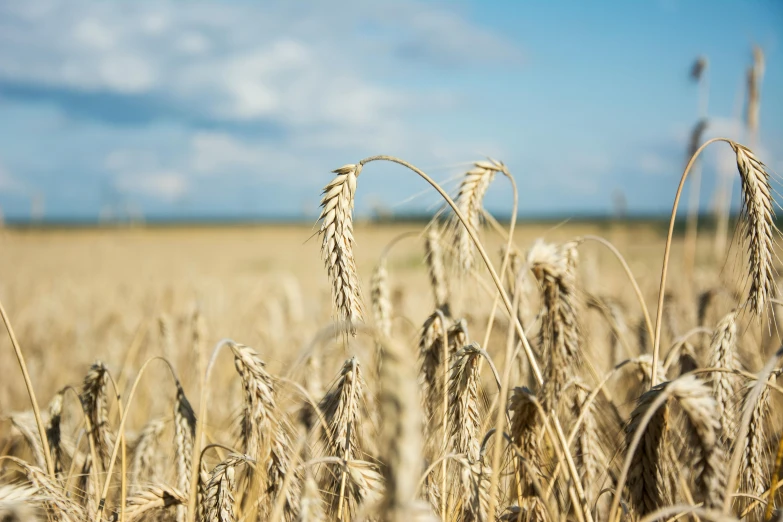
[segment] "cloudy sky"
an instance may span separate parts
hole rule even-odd
[[[697,87],[688,80],[689,66],[700,53],[709,57],[709,137],[719,134],[743,140],[744,77],[756,43],[765,51],[759,153],[773,172],[783,172],[783,4],[773,0],[741,3],[656,0],[648,2],[388,1],[183,2],[165,1],[0,0],[0,207],[7,218],[25,219],[33,213],[49,218],[95,219],[99,214],[131,212],[160,217],[315,216],[321,187],[331,178],[330,170],[372,154],[395,154],[417,164],[454,189],[454,179],[467,162],[489,155],[504,161],[519,180],[521,213],[570,215],[611,212],[614,195],[623,193],[631,212],[657,212],[669,209],[683,163],[688,134],[698,118]],[[369,165],[359,179],[357,208],[362,214],[380,206],[399,212],[430,210],[438,203],[421,182],[399,167]],[[715,177],[727,166],[725,155],[714,153],[706,157],[703,198],[708,209]],[[489,208],[508,211],[510,197],[502,179],[487,196]]]

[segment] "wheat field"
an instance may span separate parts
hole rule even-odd
[[[0,230],[0,298],[18,343],[5,335],[0,342],[0,520],[193,520],[215,522],[247,520],[435,520],[452,521],[779,520],[783,422],[780,339],[777,330],[777,232],[768,175],[750,151],[734,142],[744,206],[728,252],[715,257],[711,229],[701,230],[692,271],[683,264],[684,239],[676,233],[668,250],[667,223],[622,221],[522,223],[497,222],[482,208],[487,185],[513,180],[502,162],[481,161],[465,174],[453,204],[428,223],[373,224],[353,221],[353,203],[376,158],[339,168],[324,190],[321,217],[314,225]],[[665,293],[658,292],[665,266]]]

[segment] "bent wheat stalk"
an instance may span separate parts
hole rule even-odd
[[[486,266],[509,315],[513,313],[512,303],[503,286],[502,282],[477,234],[466,217],[449,195],[428,175],[413,165],[396,157],[384,155],[377,155],[362,160],[357,164],[361,167],[373,161],[388,161],[404,166],[418,175],[428,183],[441,195],[460,221],[462,222]],[[524,350],[536,380],[539,385],[543,384],[543,379],[541,371],[523,328],[519,321],[512,317],[511,320],[523,344]]]
[[[653,349],[653,364],[651,386],[655,386],[658,382],[657,368],[659,358],[666,280],[676,215],[682,191],[689,172],[702,151],[712,143],[722,141],[730,145],[736,154],[738,169],[742,183],[743,195],[743,215],[745,222],[743,228],[749,248],[750,275],[751,285],[747,303],[758,318],[774,293],[773,243],[774,215],[768,177],[764,164],[757,160],[749,149],[727,138],[714,138],[701,145],[691,158],[682,175],[674,200],[665,247],[659,292]]]

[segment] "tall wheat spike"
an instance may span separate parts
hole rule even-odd
[[[529,476],[529,472],[540,474],[543,466],[543,456],[539,440],[541,428],[538,408],[535,404],[536,399],[532,391],[525,387],[516,387],[511,393],[508,409],[511,417],[510,436],[517,449],[527,465],[522,464],[519,459],[515,459],[515,487],[511,494],[517,498],[517,510],[511,509],[507,515],[523,516],[523,520],[540,521],[546,520],[545,510],[532,485],[537,478]]]
[[[443,310],[446,315],[449,315],[449,290],[443,257],[443,253],[441,245],[441,236],[439,226],[435,221],[428,226],[425,238],[425,257],[431,286],[435,302],[435,307]]]
[[[480,385],[479,362],[482,356],[478,343],[472,343],[465,346],[454,354],[449,379],[449,415],[448,420],[450,444],[453,452],[464,455],[464,461],[460,466],[462,507],[461,516],[463,520],[481,520],[485,517],[488,503],[488,469],[481,463],[481,420],[479,408],[479,391]]]
[[[347,331],[355,335],[355,324],[363,322],[364,317],[360,286],[354,259],[353,216],[354,199],[357,178],[361,170],[361,165],[346,165],[335,170],[336,177],[324,188],[321,203],[320,225],[321,249],[322,255],[332,287],[332,295],[338,318],[346,324]]]
[[[480,438],[479,388],[480,384],[479,365],[481,358],[480,348],[476,342],[465,346],[454,355],[449,382],[450,408],[449,421],[451,445],[455,452],[465,454],[469,462],[478,462],[480,455]]]
[[[202,510],[204,514],[204,522],[235,522],[234,505],[235,469],[240,465],[252,460],[248,455],[231,454],[214,468],[206,487],[206,494],[203,500]]]
[[[746,403],[756,381],[751,381],[746,384],[743,394],[742,410],[752,407],[752,413],[745,440],[737,440],[734,444],[742,444],[743,450],[740,472],[740,491],[746,493],[759,496],[763,494],[769,482],[769,462],[766,437],[769,418],[770,399],[768,386],[763,386],[757,401],[753,404]],[[774,373],[770,375],[770,381],[776,377]],[[746,504],[741,502],[740,506]]]
[[[276,402],[272,378],[266,371],[263,363],[252,348],[232,343],[231,348],[234,355],[235,366],[243,385],[245,401],[241,419],[240,436],[242,450],[258,462],[253,474],[253,479],[264,485],[264,493],[270,500],[261,504],[262,509],[268,509],[288,473],[294,473],[290,460],[292,452],[290,443],[292,430],[288,421],[278,407]],[[301,481],[294,475],[286,490],[285,516],[289,520],[295,518]]]
[[[392,332],[392,308],[388,278],[387,261],[385,256],[382,256],[371,277],[371,302],[374,320],[379,334],[386,338],[391,338]],[[380,367],[381,361],[380,356],[378,358],[378,367]],[[380,352],[380,345],[377,350]]]
[[[100,470],[105,469],[114,443],[112,430],[109,425],[107,399],[108,369],[104,363],[97,361],[91,367],[84,380],[81,398],[83,408],[90,421],[91,427],[90,437],[93,439],[100,462],[96,464]]]
[[[693,492],[695,502],[703,502],[707,508],[718,509],[722,506],[726,484],[724,472],[727,461],[725,449],[718,440],[721,425],[715,399],[711,396],[711,389],[694,376],[687,376],[672,383],[674,396],[685,415],[689,446],[692,450],[692,460],[690,467],[695,486]]]
[[[633,455],[627,484],[629,490],[631,503],[640,515],[644,515],[672,502],[672,493],[669,486],[668,479],[672,467],[667,450],[669,443],[669,427],[670,407],[665,402],[654,414],[645,430],[639,446]],[[636,407],[632,413],[626,433],[629,444],[650,406],[670,383],[666,382],[654,387],[640,397]]]
[[[176,474],[176,483],[178,491],[188,491],[191,474],[193,447],[196,431],[196,419],[195,414],[179,382],[176,383],[177,390],[174,412],[174,431]],[[176,507],[177,522],[184,522],[187,514],[186,506],[181,504]]]
[[[595,402],[586,403],[589,395],[586,386],[577,379],[574,388],[574,394],[572,406],[572,417],[577,418],[584,413],[584,418],[576,434],[574,460],[580,475],[581,482],[584,486],[588,502],[591,506],[598,492],[599,480],[602,470],[606,469],[606,457],[600,440],[601,436],[597,422]]]
[[[425,419],[428,423],[430,435],[434,438],[438,436],[433,432],[440,427],[440,418],[437,413],[441,410],[443,390],[442,381],[443,347],[444,331],[447,327],[443,322],[444,316],[441,312],[437,311],[429,316],[422,327],[419,343],[419,355],[422,380]]]
[[[456,200],[456,205],[468,221],[470,226],[477,232],[480,228],[480,219],[483,209],[483,200],[487,189],[493,180],[497,172],[501,172],[504,167],[501,163],[494,160],[476,162],[471,170],[466,172],[461,182]],[[456,236],[457,252],[461,269],[466,273],[474,267],[474,245],[464,225],[455,219],[453,223]]]
[[[67,452],[64,450],[61,429],[62,414],[64,390],[60,390],[54,397],[49,405],[49,417],[46,428],[49,445],[49,450],[51,454],[55,470],[55,475],[60,475],[65,468],[65,464],[64,458]]]
[[[720,422],[720,434],[726,448],[731,448],[737,427],[737,413],[735,408],[736,378],[732,373],[722,371],[711,374],[709,379],[715,399]],[[724,317],[717,326],[713,335],[710,345],[710,367],[732,370],[740,369],[736,354],[736,339],[737,335],[736,312],[731,312]]]
[[[540,335],[543,358],[546,362],[542,402],[547,410],[551,409],[555,406],[563,388],[580,365],[579,332],[576,309],[575,270],[577,257],[575,244],[567,243],[560,246],[537,241],[531,248],[528,254],[528,263],[541,287],[542,314]]]
[[[327,439],[328,454],[348,461],[358,459],[361,453],[361,445],[362,433],[360,411],[365,385],[358,359],[352,357],[345,362],[335,384],[322,400],[320,407],[330,428]],[[355,514],[359,503],[358,499],[361,495],[348,472],[333,473],[327,472],[324,489],[328,492],[330,511],[340,517],[346,509],[351,516]]]
[[[760,316],[771,298],[775,297],[774,240],[773,233],[777,231],[774,222],[774,205],[766,166],[757,159],[751,150],[739,144],[730,142],[736,156],[737,164],[741,180],[743,203],[742,207],[743,229],[749,255],[750,277],[749,301],[751,309],[756,315]]]

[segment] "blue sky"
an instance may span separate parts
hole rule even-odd
[[[702,2],[678,0],[577,2],[517,1],[231,2],[0,0],[0,207],[7,218],[25,219],[34,211],[50,219],[133,213],[164,217],[215,216],[315,217],[320,191],[336,167],[378,153],[398,155],[422,167],[453,190],[464,164],[488,154],[504,161],[518,179],[521,214],[573,215],[611,212],[613,194],[623,193],[632,213],[664,212],[670,209],[690,131],[698,118],[697,87],[688,80],[689,66],[699,54],[709,57],[709,137],[722,135],[746,142],[742,121],[745,73],[754,43],[763,47],[765,59],[758,154],[774,172],[783,173],[783,4],[771,0]],[[401,213],[434,209],[439,202],[419,179],[396,167],[371,164],[359,178],[357,211],[364,214],[379,206]],[[710,208],[717,176],[734,168],[729,154],[716,150],[705,156],[702,207]],[[487,207],[501,213],[511,208],[507,184],[499,179],[487,195]]]

